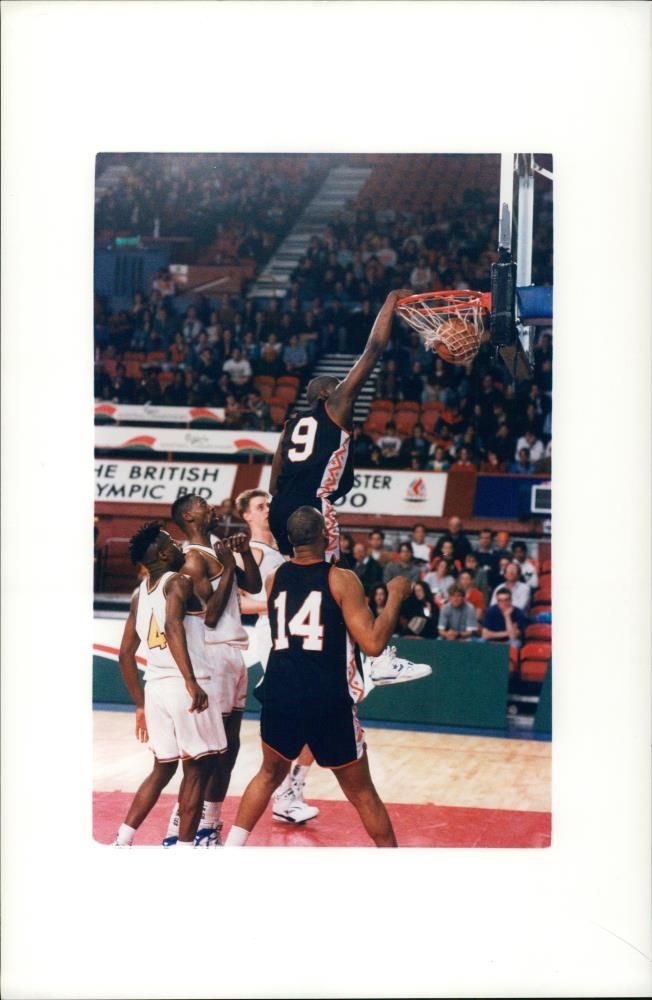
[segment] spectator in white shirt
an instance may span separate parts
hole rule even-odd
[[[514,561],[519,565],[521,580],[529,586],[533,592],[537,590],[539,585],[539,580],[537,570],[534,564],[528,558],[527,548],[524,542],[517,541],[512,544],[512,550]]]
[[[223,372],[228,375],[231,384],[236,395],[241,395],[252,378],[252,369],[248,360],[242,357],[241,350],[236,346],[232,351],[230,357],[224,363],[222,367]]]
[[[504,582],[494,589],[490,603],[493,605],[497,603],[497,595],[499,590],[508,589],[511,594],[512,605],[527,613],[531,599],[531,591],[529,586],[520,580],[520,569],[518,563],[514,562],[509,562],[506,566],[504,572]]]
[[[432,557],[432,546],[426,542],[426,530],[424,524],[416,524],[413,529],[410,540],[412,546],[413,556],[418,562],[429,564]]]
[[[528,449],[531,463],[533,464],[541,459],[544,455],[545,449],[543,443],[533,432],[528,430],[518,439],[515,450],[514,457],[518,462],[519,456],[519,452],[523,449]]]
[[[394,458],[398,457],[403,439],[396,434],[396,426],[394,421],[388,421],[386,425],[385,431],[377,440],[376,444],[379,447],[384,458]]]

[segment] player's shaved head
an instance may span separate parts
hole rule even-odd
[[[311,506],[304,506],[297,509],[289,518],[287,524],[288,538],[293,547],[313,545],[323,537],[325,528],[324,518],[321,513]]]
[[[339,380],[332,376],[318,376],[309,382],[307,388],[307,400],[309,405],[314,404],[319,398],[326,399],[339,384]]]
[[[183,516],[193,502],[195,495],[191,493],[178,497],[173,503],[171,507],[171,516],[174,521],[184,532],[186,528],[186,523]]]

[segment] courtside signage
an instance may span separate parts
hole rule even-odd
[[[238,466],[183,462],[148,462],[140,460],[96,460],[95,465],[95,500],[122,503],[156,503],[169,506],[177,497],[191,493],[201,496],[210,504],[219,504],[232,493]]]
[[[442,517],[447,483],[447,473],[379,470],[359,470],[355,474],[353,487],[345,498],[336,502],[334,506],[337,510],[349,513],[367,513],[383,515],[414,515],[417,519],[424,516],[435,517]]]
[[[95,429],[95,444],[97,448],[110,449],[124,449],[155,452],[180,453],[202,453],[214,455],[239,454],[274,454],[280,435],[275,432],[261,432],[246,430],[238,431],[165,428],[107,426],[97,425]]]
[[[119,423],[124,421],[146,423],[176,423],[186,425],[195,420],[212,421],[217,425],[223,423],[225,418],[225,408],[213,407],[179,407],[169,406],[116,404],[108,402],[103,402],[95,404],[95,418],[101,420],[112,420]]]

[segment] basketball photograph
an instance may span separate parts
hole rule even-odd
[[[390,999],[652,996],[651,547],[652,64],[650,4],[529,0],[2,0],[2,636],[1,985],[2,1000],[386,1000]]]
[[[552,648],[553,162],[549,153],[425,154],[222,154],[100,153],[96,160],[94,257],[95,465],[93,704],[94,748],[94,837],[116,847],[548,847],[551,837]]]

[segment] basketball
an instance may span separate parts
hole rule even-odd
[[[456,317],[451,317],[439,327],[438,338],[433,345],[435,351],[444,361],[453,364],[463,363],[468,359],[469,351],[469,342],[468,331],[470,326],[473,330],[472,325]]]

